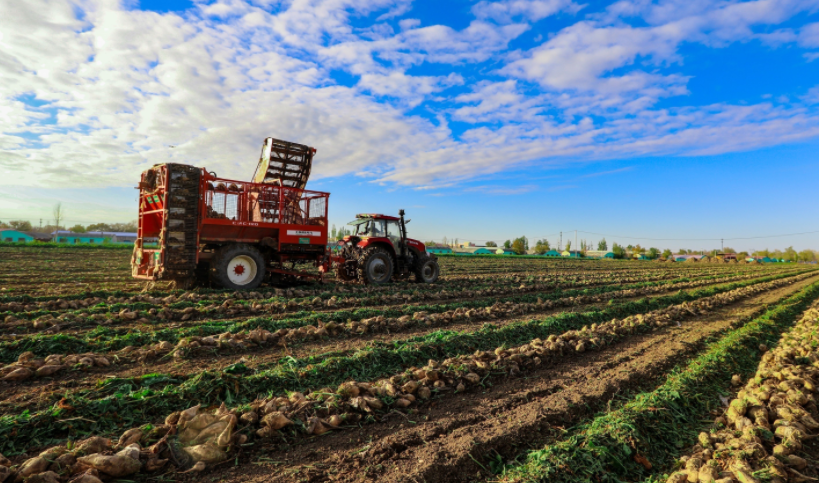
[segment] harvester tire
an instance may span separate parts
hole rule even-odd
[[[263,255],[254,247],[244,244],[230,244],[218,250],[211,261],[210,268],[211,281],[224,288],[236,290],[251,289],[257,288],[262,282],[266,274],[266,267]]]
[[[434,259],[428,256],[424,256],[417,261],[414,268],[415,280],[418,283],[432,283],[436,282],[439,276],[440,270],[437,260]]]
[[[394,266],[392,257],[388,251],[380,247],[371,247],[364,250],[358,261],[358,277],[361,282],[365,284],[373,284],[378,285],[390,282],[393,274]]]

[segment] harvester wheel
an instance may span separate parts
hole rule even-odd
[[[438,280],[440,269],[437,260],[434,259],[428,256],[424,256],[417,261],[414,268],[415,281],[419,283],[433,283]]]
[[[254,247],[243,244],[232,244],[222,248],[216,253],[211,261],[210,268],[211,279],[219,286],[230,289],[255,289],[262,283],[266,273],[265,263],[262,254]]]
[[[393,261],[391,255],[385,249],[378,247],[372,247],[364,250],[358,262],[358,279],[365,284],[384,284],[390,282],[393,274]]]

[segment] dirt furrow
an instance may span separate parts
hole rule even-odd
[[[487,469],[494,458],[510,458],[529,447],[541,446],[567,425],[604,407],[605,402],[618,394],[649,388],[671,368],[700,350],[709,338],[763,311],[766,307],[817,280],[816,276],[770,291],[676,327],[661,329],[648,334],[631,337],[600,351],[567,357],[557,365],[527,373],[527,378],[509,378],[479,393],[474,391],[433,401],[415,413],[399,414],[380,424],[365,425],[355,432],[343,431],[305,440],[262,443],[241,458],[258,464],[217,469],[210,475],[221,481],[316,481],[443,482],[468,481],[490,477]]]
[[[135,377],[155,373],[164,373],[182,376],[200,373],[207,370],[217,370],[242,360],[250,368],[277,363],[282,358],[291,357],[300,358],[330,353],[349,353],[362,348],[373,342],[388,343],[397,340],[426,335],[439,330],[462,332],[471,331],[488,322],[499,327],[536,317],[543,318],[563,312],[581,312],[606,308],[608,301],[567,307],[561,307],[495,320],[459,321],[449,324],[429,326],[413,326],[407,329],[387,333],[379,332],[336,338],[298,341],[290,345],[254,349],[229,353],[202,354],[182,359],[167,357],[141,364],[124,362],[107,367],[94,367],[84,371],[67,371],[48,379],[33,379],[4,388],[4,398],[0,405],[0,414],[15,412],[23,405],[32,410],[40,409],[44,405],[51,405],[56,398],[66,393],[93,387],[101,380],[117,377]],[[617,299],[617,304],[629,302],[643,298],[654,299],[678,291],[677,287],[654,294]],[[719,284],[725,281],[718,281],[713,283],[697,287],[699,289]]]

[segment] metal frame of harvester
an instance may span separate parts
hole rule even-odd
[[[419,241],[407,239],[402,214],[401,223],[402,239],[388,256],[362,257],[384,244],[368,237],[354,239],[355,247],[349,246],[346,253],[357,258],[346,261],[331,257],[327,250],[329,193],[304,190],[310,174],[315,148],[267,137],[264,142],[260,159],[251,183],[222,178],[203,168],[171,163],[157,165],[143,172],[139,185],[138,234],[132,258],[132,274],[135,278],[152,281],[173,280],[187,284],[209,281],[226,288],[255,288],[265,280],[282,280],[304,278],[322,279],[324,273],[333,268],[362,265],[361,273],[376,273],[386,262],[390,268],[388,277],[359,277],[363,283],[386,283],[392,278],[394,266],[396,279],[415,271],[420,281],[434,283],[438,273],[437,262],[426,254],[425,246]],[[143,240],[158,238],[158,247],[148,247]],[[348,270],[337,273],[340,279],[349,281]],[[426,263],[425,270],[415,270],[413,263]],[[318,270],[308,271],[301,269],[304,265]]]

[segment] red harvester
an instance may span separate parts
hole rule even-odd
[[[138,234],[132,258],[132,274],[135,278],[149,280],[174,280],[187,285],[208,280],[224,288],[239,289],[255,289],[266,279],[274,282],[300,278],[320,279],[332,264],[341,280],[359,280],[365,283],[383,283],[415,273],[416,280],[431,283],[438,278],[438,262],[428,255],[422,242],[407,239],[402,209],[400,218],[377,215],[358,215],[356,235],[344,239],[339,254],[331,257],[327,249],[327,218],[329,193],[305,190],[316,149],[303,145],[267,137],[252,183],[220,178],[205,169],[181,164],[159,164],[142,173],[140,184]],[[300,264],[319,268],[319,274],[297,269]],[[158,238],[157,248],[145,247],[144,239]]]

